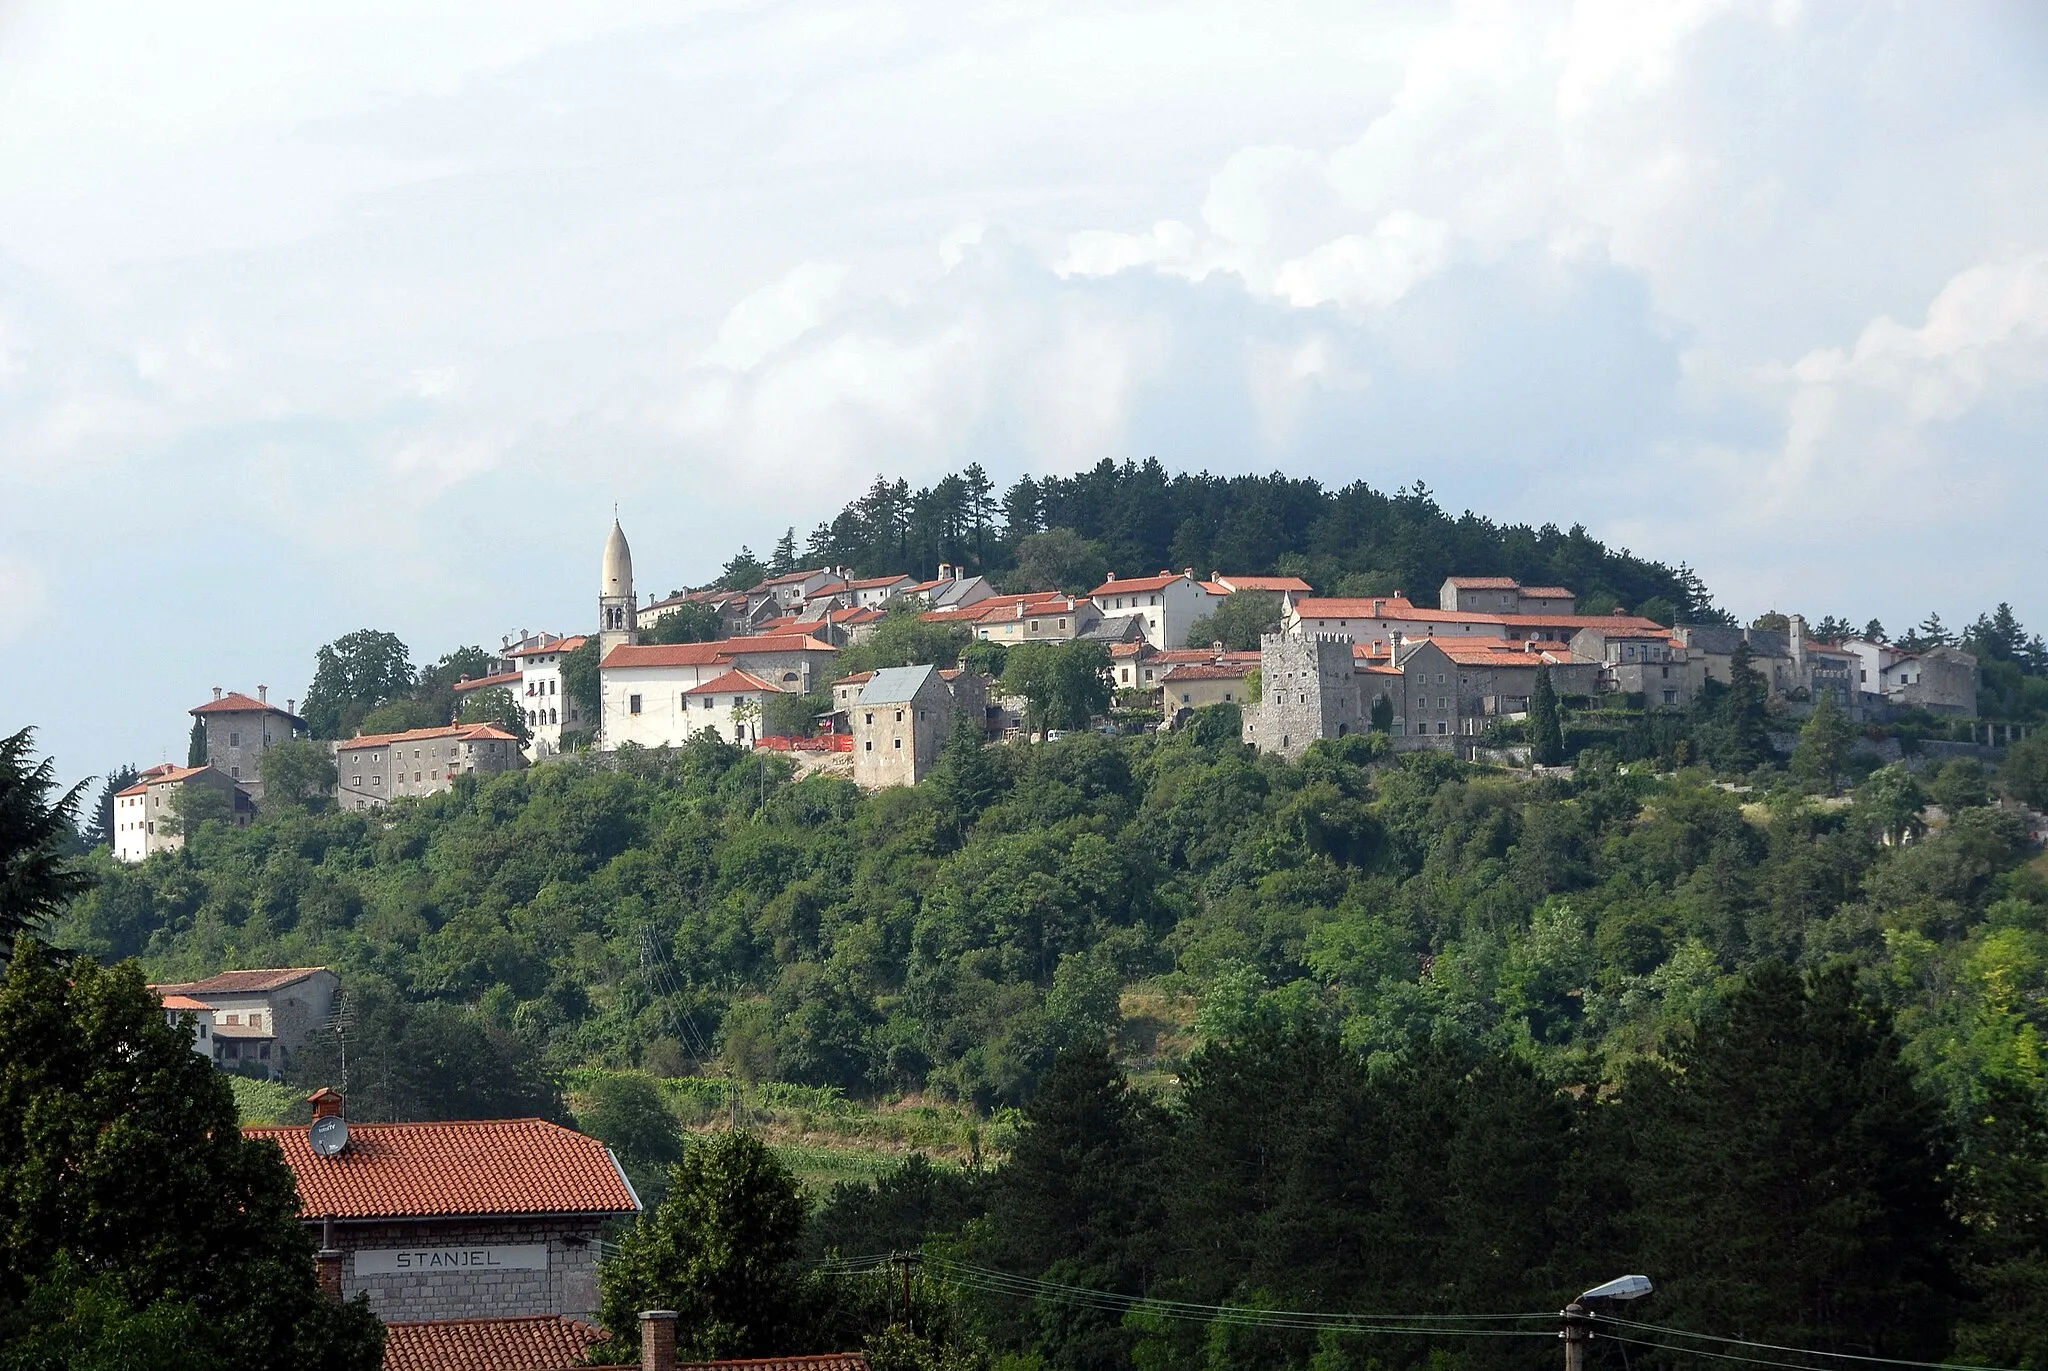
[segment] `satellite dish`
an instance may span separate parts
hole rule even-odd
[[[347,1146],[349,1139],[349,1130],[346,1121],[338,1114],[325,1116],[313,1122],[309,1131],[309,1144],[316,1154],[323,1157],[332,1157],[340,1154]]]
[[[1652,1293],[1652,1282],[1647,1276],[1636,1274],[1621,1277],[1586,1291],[1580,1296],[1581,1300],[1608,1298],[1620,1300],[1630,1300]]]

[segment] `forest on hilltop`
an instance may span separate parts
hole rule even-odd
[[[1401,591],[1430,604],[1447,575],[1512,575],[1528,584],[1566,584],[1597,610],[1660,601],[1692,623],[1721,621],[1706,586],[1693,571],[1608,548],[1584,529],[1498,523],[1471,512],[1449,515],[1421,483],[1390,495],[1357,481],[1333,491],[1313,480],[1280,474],[1228,476],[1168,472],[1156,459],[1118,464],[1106,460],[1073,476],[1022,477],[1000,495],[978,463],[920,489],[883,477],[800,543],[792,527],[765,559],[744,548],[725,567],[720,583],[736,590],[797,566],[843,565],[864,576],[909,570],[923,576],[944,562],[1021,589],[1089,589],[1107,573],[1150,574],[1162,569],[1299,575],[1327,594],[1388,595]]]

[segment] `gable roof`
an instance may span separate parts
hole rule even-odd
[[[189,996],[202,998],[207,995],[262,993],[284,988],[329,969],[323,966],[257,969],[227,971],[193,982],[156,984],[151,988],[167,996]]]
[[[1497,576],[1489,577],[1470,577],[1452,576],[1447,578],[1447,583],[1461,588],[1476,589],[1519,589],[1519,584],[1514,578]]]
[[[546,653],[566,653],[574,651],[586,641],[588,635],[575,635],[513,649],[505,655],[513,658]]]
[[[517,741],[514,736],[487,724],[452,724],[438,727],[417,729],[396,733],[357,736],[337,743],[337,750],[354,750],[366,747],[377,747],[449,737],[465,741],[506,740]]]
[[[1242,680],[1259,665],[1255,658],[1251,661],[1215,661],[1176,664],[1159,679],[1166,683],[1199,680]]]
[[[1522,598],[1555,599],[1577,599],[1575,593],[1568,589],[1560,586],[1542,586],[1540,587],[1521,587],[1520,592]]]
[[[731,670],[707,682],[702,683],[684,692],[687,695],[757,691],[773,693],[783,693],[781,687],[743,670]]]
[[[338,1156],[323,1158],[311,1151],[307,1127],[245,1127],[244,1136],[277,1142],[297,1180],[302,1217],[347,1220],[472,1216],[629,1214],[640,1211],[640,1202],[609,1150],[597,1139],[536,1118],[509,1120],[351,1125],[348,1147]]]
[[[1155,576],[1108,580],[1088,593],[1091,597],[1161,589],[1175,582],[1185,579],[1183,575],[1167,572],[1163,572]]]
[[[729,664],[737,658],[762,653],[814,652],[836,653],[836,648],[808,633],[790,632],[728,638],[706,643],[621,645],[613,648],[601,664],[606,669],[614,669]]]
[[[1312,593],[1313,587],[1302,578],[1290,576],[1250,576],[1211,574],[1215,583],[1231,590],[1248,590],[1274,592],[1293,592]]]
[[[239,692],[230,691],[218,698],[207,702],[188,711],[192,715],[251,712],[275,714],[296,722],[303,722],[298,717],[274,705]]]
[[[905,583],[916,584],[915,579],[907,573],[897,573],[895,574],[856,579],[847,583],[851,589],[867,589],[880,588]]]
[[[519,683],[522,678],[522,673],[516,670],[492,674],[478,678],[459,681],[452,687],[453,693],[460,695],[478,690]]]
[[[906,703],[912,700],[928,681],[934,678],[936,669],[932,664],[884,668],[876,671],[857,697],[857,702],[861,705]]]
[[[588,1360],[590,1349],[605,1338],[603,1330],[592,1324],[561,1315],[387,1323],[383,1371],[534,1371],[580,1365]]]

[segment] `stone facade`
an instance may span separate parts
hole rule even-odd
[[[935,667],[927,665],[879,670],[872,675],[849,706],[849,727],[853,738],[854,780],[867,788],[917,784],[929,772],[946,745],[957,718],[966,717],[980,721],[986,713],[986,683],[975,673],[963,670],[944,675]]]
[[[1362,711],[1363,695],[1351,639],[1339,636],[1267,634],[1261,638],[1261,696],[1258,704],[1245,711],[1243,740],[1262,749],[1298,759],[1312,742],[1366,730],[1370,717]]]
[[[556,1217],[528,1219],[460,1219],[423,1221],[338,1223],[332,1228],[336,1249],[342,1252],[342,1292],[345,1299],[366,1293],[372,1311],[385,1322],[555,1315],[594,1319],[600,1307],[597,1268],[602,1218]],[[405,1273],[362,1274],[358,1269],[364,1252],[453,1252],[545,1246],[543,1269],[492,1269],[483,1266]]]
[[[245,790],[256,803],[262,800],[261,755],[270,747],[302,735],[307,729],[302,719],[267,702],[267,687],[258,685],[256,698],[215,688],[213,699],[189,712],[200,722],[206,735],[207,760]]]
[[[425,796],[449,788],[460,775],[471,772],[496,773],[525,765],[517,738],[488,725],[454,725],[395,734],[361,736],[335,744],[339,808],[364,809],[378,806],[397,798]]]

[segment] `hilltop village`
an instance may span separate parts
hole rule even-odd
[[[503,638],[491,671],[455,683],[456,701],[503,691],[519,724],[464,722],[330,740],[332,801],[350,810],[443,791],[460,777],[540,763],[570,750],[680,747],[697,734],[841,768],[868,789],[920,782],[963,719],[997,739],[1059,736],[1061,729],[1033,728],[1032,703],[966,653],[959,665],[915,660],[849,672],[838,661],[897,615],[997,647],[1092,644],[1113,707],[1090,718],[1103,731],[1176,727],[1209,706],[1235,706],[1245,743],[1294,758],[1314,742],[1377,728],[1395,749],[1525,761],[1500,731],[1528,720],[1541,673],[1561,699],[1623,698],[1647,710],[1685,710],[1709,681],[1729,683],[1738,651],[1761,676],[1775,705],[1796,720],[1827,696],[1854,722],[1880,722],[1908,710],[1972,720],[1977,710],[1977,657],[1950,645],[1916,651],[1859,637],[1819,640],[1797,614],[1781,629],[1665,623],[1623,610],[1583,615],[1570,587],[1521,585],[1508,576],[1449,576],[1423,604],[1415,596],[1324,597],[1300,577],[1181,570],[1106,579],[1087,593],[1000,593],[988,578],[942,563],[924,580],[907,572],[865,578],[826,566],[773,575],[744,590],[706,589],[637,598],[630,543],[616,520],[602,548],[594,633],[523,632]],[[210,813],[246,825],[262,807],[264,751],[307,736],[307,722],[260,684],[253,695],[220,689],[191,709],[205,757],[146,770],[115,798],[114,854],[127,862],[182,845],[179,796],[211,791]],[[1224,606],[1251,606],[1264,626],[1257,651],[1194,641]],[[594,640],[598,682],[595,710],[568,688],[567,662]],[[706,641],[658,641],[657,625],[673,614],[709,627]],[[792,717],[777,702],[824,696],[830,707]]]

